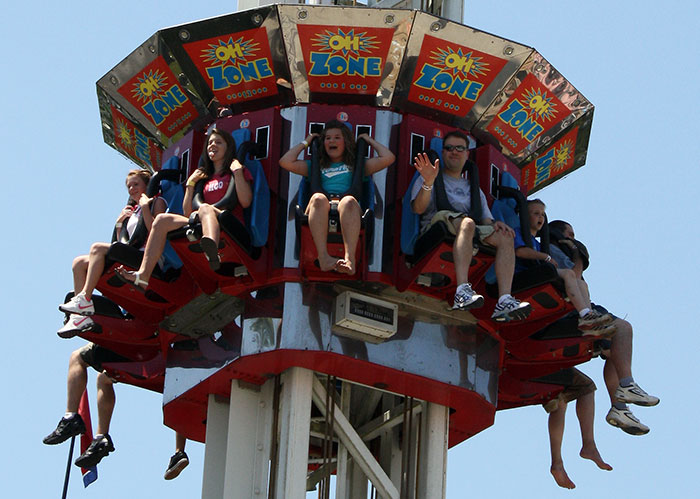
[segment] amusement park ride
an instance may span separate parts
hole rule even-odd
[[[125,242],[113,244],[109,257],[115,263],[105,271],[98,286],[104,298],[96,301],[95,330],[80,335],[131,360],[104,366],[119,381],[163,393],[164,423],[185,436],[206,443],[202,497],[300,498],[316,487],[328,498],[331,475],[335,475],[335,498],[367,498],[369,483],[381,498],[444,498],[447,450],[493,424],[495,411],[546,402],[563,390],[562,371],[592,358],[594,341],[580,334],[561,283],[550,264],[542,263],[515,276],[512,293],[533,306],[528,320],[497,324],[488,317],[495,301],[489,274],[494,254],[482,247],[472,261],[470,281],[487,302],[481,310],[451,311],[456,284],[450,235],[445,231],[417,238],[416,219],[405,197],[415,175],[412,158],[420,151],[440,151],[442,136],[457,128],[469,133],[475,167],[469,175],[503,219],[518,228],[524,198],[584,164],[594,106],[535,49],[461,24],[462,1],[388,0],[365,5],[283,4],[239,0],[240,12],[159,30],[96,83],[105,142],[139,165],[156,173],[149,195],[160,191],[174,211],[182,204],[182,184],[198,164],[209,125],[231,131],[238,145],[238,158],[253,173],[254,200],[246,212],[245,230],[222,217],[221,269],[212,271],[197,242],[202,233],[196,223],[170,234],[166,270],[154,273],[144,295],[116,277],[115,267],[139,268],[141,253]],[[395,152],[396,163],[365,181],[361,200],[365,213],[355,276],[320,271],[303,212],[309,187],[301,177],[278,167],[280,155],[334,118],[346,123],[356,136],[366,133]],[[340,247],[330,234],[331,254]]]

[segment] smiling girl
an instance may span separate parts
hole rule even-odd
[[[350,128],[340,121],[334,120],[326,124],[320,135],[322,143],[320,162],[321,186],[326,193],[318,192],[312,194],[306,209],[309,220],[309,226],[318,255],[319,268],[323,271],[335,271],[350,275],[355,273],[355,254],[361,226],[361,210],[358,200],[351,195],[346,194],[351,187],[353,167],[355,163],[355,142]],[[328,253],[327,244],[329,210],[332,202],[337,202],[345,254],[343,259],[334,258]],[[378,156],[366,159],[364,176],[369,176],[389,166],[395,159],[394,155],[389,149],[366,134],[360,134],[357,139],[364,139],[376,152]],[[318,134],[310,134],[303,142],[293,147],[283,155],[279,162],[280,166],[291,172],[308,177],[311,166],[310,162],[297,159],[300,154]]]

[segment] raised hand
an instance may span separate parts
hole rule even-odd
[[[142,193],[139,199],[138,203],[142,210],[147,207],[149,203],[152,200],[144,193]]]
[[[241,164],[238,159],[234,158],[231,163],[230,168],[231,172],[234,173],[238,170],[242,170],[245,166]]]
[[[199,181],[207,178],[207,175],[200,169],[196,169],[190,176],[188,179],[187,184],[195,184]]]
[[[436,159],[434,163],[431,163],[427,153],[419,153],[414,159],[414,166],[421,175],[425,185],[432,185],[439,171],[439,159]]]
[[[125,206],[127,207],[124,207],[117,219],[116,223],[120,223],[122,222],[128,218],[133,214],[133,206],[129,205]]]

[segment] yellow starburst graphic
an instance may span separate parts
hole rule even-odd
[[[444,72],[448,72],[455,76],[460,73],[466,76],[470,76],[475,77],[487,74],[489,64],[482,60],[482,57],[475,57],[472,52],[463,52],[460,47],[456,52],[450,46],[447,50],[441,49],[431,52],[431,58],[437,66],[443,66]]]
[[[319,34],[318,37],[312,40],[314,47],[321,51],[340,52],[345,56],[351,53],[357,56],[362,52],[371,52],[379,47],[376,37],[367,35],[366,32],[356,33],[353,28],[346,32],[340,27],[337,33],[328,30],[323,34]]]
[[[139,102],[152,100],[165,93],[167,84],[167,76],[162,71],[156,70],[149,70],[146,74],[145,71],[132,88],[132,94]]]
[[[202,58],[208,63],[234,64],[237,62],[244,62],[249,58],[254,57],[256,52],[260,50],[259,43],[249,40],[245,40],[241,37],[234,41],[231,36],[227,41],[217,40],[217,44],[209,44],[208,48],[202,50]]]
[[[556,109],[557,105],[553,102],[553,97],[547,95],[547,92],[540,89],[531,88],[524,93],[525,106],[531,116],[538,118],[540,122],[552,120],[559,110]]]
[[[564,169],[569,162],[572,157],[573,149],[574,145],[571,140],[565,140],[559,147],[555,152],[555,156],[553,168],[555,172]]]
[[[116,135],[123,148],[129,151],[133,151],[134,146],[134,142],[131,130],[127,123],[120,119],[119,118],[116,125],[117,131]]]

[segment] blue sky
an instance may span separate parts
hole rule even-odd
[[[578,457],[580,438],[573,409],[569,411],[563,453],[567,469],[578,488],[572,492],[558,488],[550,476],[545,415],[539,406],[496,413],[496,425],[449,451],[448,498],[475,497],[603,497],[685,497],[693,489],[699,440],[694,418],[700,410],[693,368],[700,345],[694,312],[698,295],[696,196],[700,180],[696,93],[700,90],[698,21],[700,8],[695,1],[504,1],[466,3],[465,24],[535,47],[596,106],[587,165],[541,193],[551,217],[569,219],[592,254],[592,267],[586,274],[595,300],[635,325],[634,375],[640,384],[663,399],[657,408],[635,408],[635,413],[653,430],[645,437],[632,437],[604,423],[608,402],[603,389],[601,360],[592,361],[582,368],[598,383],[596,431],[599,450],[616,470],[606,473]],[[0,469],[5,497],[59,497],[68,446],[46,447],[40,441],[53,428],[65,409],[65,376],[69,353],[82,344],[81,340],[61,340],[54,334],[62,319],[56,307],[71,286],[70,262],[93,242],[108,239],[112,223],[126,198],[122,180],[132,164],[103,143],[94,82],[159,28],[235,11],[236,3],[155,2],[125,0],[119,3],[69,2],[11,3],[3,8],[0,34],[3,70],[0,85],[0,124],[8,210],[2,248],[2,316],[6,318],[1,388],[6,400],[0,421],[3,444]],[[161,478],[173,446],[173,432],[163,426],[159,395],[118,384],[117,403],[111,431],[117,451],[100,466],[100,479],[85,491],[74,469],[70,497],[146,497],[156,494],[172,499],[198,497],[201,490],[203,444],[189,443],[190,467],[173,483]],[[94,373],[90,372],[90,395],[94,405]]]

